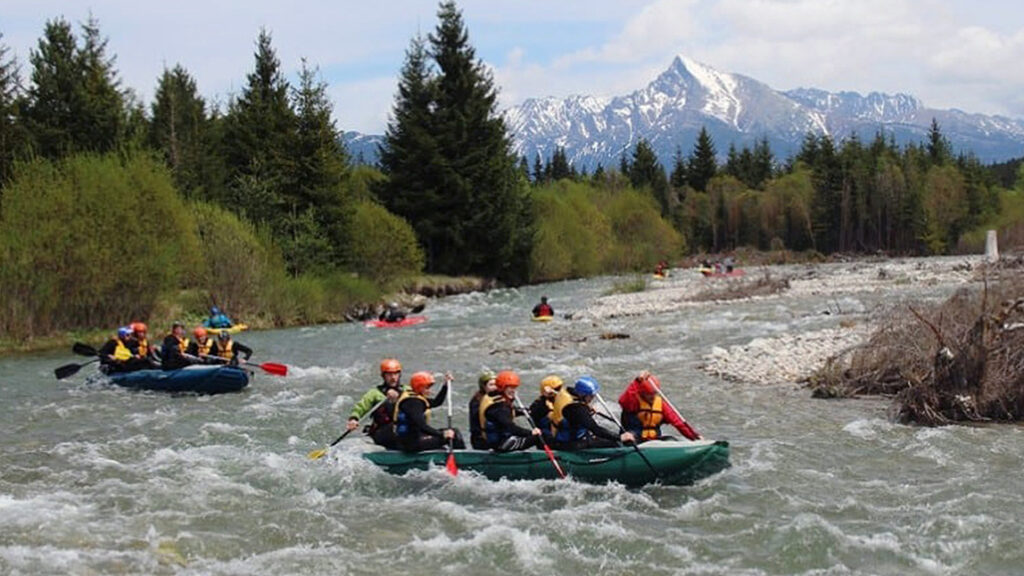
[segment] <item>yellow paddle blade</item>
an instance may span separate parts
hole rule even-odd
[[[311,451],[308,455],[309,458],[314,460],[319,459],[326,455],[328,449],[316,449],[318,450]]]

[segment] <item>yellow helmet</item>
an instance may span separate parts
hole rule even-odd
[[[559,377],[554,375],[550,375],[541,380],[540,385],[540,392],[543,396],[545,387],[549,387],[554,390],[559,390],[563,385],[563,380]]]

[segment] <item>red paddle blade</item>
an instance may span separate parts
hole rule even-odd
[[[287,366],[283,364],[274,363],[270,362],[266,362],[259,365],[260,368],[271,374],[282,376],[286,376],[288,371]]]
[[[566,476],[563,470],[557,460],[551,448],[546,444],[544,444],[543,447],[546,454],[554,466],[560,477],[561,478],[565,478]]]
[[[449,452],[447,458],[446,464],[446,468],[449,474],[453,476],[456,476],[458,472],[458,469],[456,464],[455,457],[453,452]]]

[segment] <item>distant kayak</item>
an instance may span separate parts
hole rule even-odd
[[[175,370],[150,369],[106,375],[113,384],[129,388],[170,392],[188,392],[202,394],[217,394],[241,391],[249,384],[250,373],[240,368],[228,366],[194,366]]]
[[[589,449],[570,452],[554,450],[554,455],[571,479],[591,483],[617,482],[630,487],[638,487],[657,482],[667,485],[687,485],[729,467],[729,444],[724,441],[701,440],[693,442],[678,441],[674,442],[657,441],[641,444],[640,448],[647,460],[632,447]],[[558,479],[558,474],[542,450],[530,450],[501,453],[473,450],[454,450],[458,469],[476,472],[492,480],[502,479],[519,480]],[[411,470],[422,470],[431,467],[444,468],[447,454],[444,449],[414,453],[378,450],[365,452],[364,457],[392,474],[402,475]]]
[[[543,315],[541,316],[535,316],[531,317],[531,320],[535,322],[548,322],[552,321],[554,317],[550,315]]]
[[[207,333],[215,335],[223,333],[233,334],[248,330],[248,325],[243,323],[239,323],[241,324],[236,324],[228,328],[206,328]]]
[[[664,274],[662,274],[654,273],[653,276],[656,279],[665,279],[667,276]]]
[[[402,320],[394,322],[389,322],[381,320],[373,320],[367,321],[363,324],[368,327],[385,328],[398,328],[416,325],[427,321],[427,316],[407,316]]]
[[[742,276],[746,273],[741,269],[734,269],[730,272],[717,272],[713,269],[705,268],[700,268],[699,270],[704,277],[714,278],[723,277],[735,277]]]

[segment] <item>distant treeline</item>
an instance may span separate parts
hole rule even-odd
[[[373,299],[419,273],[486,276],[509,284],[641,269],[691,253],[754,246],[764,249],[930,253],[950,251],[976,231],[1020,220],[1019,191],[1000,188],[991,171],[969,156],[954,157],[935,123],[927,143],[900,149],[881,133],[870,143],[808,135],[800,154],[780,164],[764,139],[752,150],[730,150],[726,164],[718,165],[714,143],[704,130],[688,156],[679,151],[669,171],[660,165],[645,140],[623,154],[619,167],[599,167],[593,174],[577,173],[560,149],[549,159],[515,157],[510,136],[496,109],[496,88],[487,67],[477,58],[456,3],[443,1],[433,33],[410,40],[378,166],[353,166],[340,140],[327,90],[315,67],[302,60],[295,85],[285,79],[268,30],[258,32],[253,63],[241,90],[220,107],[201,98],[195,79],[180,63],[162,72],[148,107],[122,85],[98,23],[91,17],[78,32],[62,17],[49,21],[28,60],[27,78],[0,38],[0,329],[10,336],[29,337],[70,329],[103,326],[175,312],[175,295],[194,294],[180,307],[201,306],[212,300],[237,315],[282,324],[336,320],[349,303]]]

